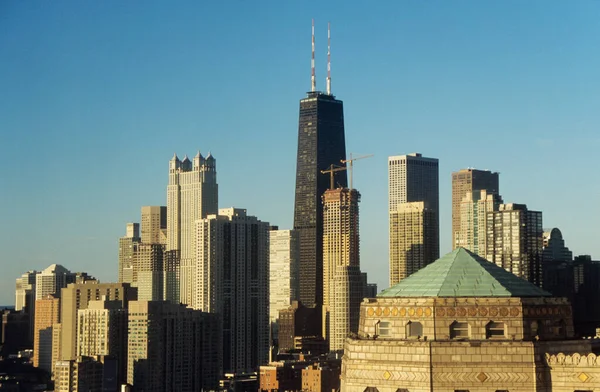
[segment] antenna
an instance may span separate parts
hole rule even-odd
[[[316,91],[315,67],[315,34],[314,23],[314,19],[312,19],[312,48],[311,69],[311,91]]]
[[[328,95],[331,95],[331,69],[330,54],[331,56],[330,49],[330,24],[328,21],[328,42],[327,63],[327,72],[326,87],[326,91]]]

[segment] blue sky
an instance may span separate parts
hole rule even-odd
[[[327,21],[332,23],[332,92],[345,102],[347,152],[376,155],[355,164],[354,184],[361,192],[362,266],[381,289],[387,287],[387,156],[415,152],[440,159],[441,253],[450,251],[451,172],[467,166],[500,171],[500,190],[506,202],[526,203],[529,208],[543,211],[544,226],[559,227],[573,252],[600,258],[598,219],[600,215],[600,132],[600,77],[600,1],[594,0],[571,2],[549,0],[324,2],[314,1],[83,1],[0,1],[0,218],[0,245],[1,249],[0,304],[14,304],[14,279],[27,269],[42,269],[54,262],[73,270],[87,271],[104,281],[117,280],[117,239],[124,234],[126,222],[139,221],[140,206],[165,204],[169,157],[175,152],[180,156],[211,151],[217,159],[220,207],[235,206],[285,229],[292,226],[297,134],[298,102],[310,87],[310,22],[315,17],[318,88],[325,88]]]

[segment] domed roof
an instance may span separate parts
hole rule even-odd
[[[552,295],[542,289],[475,254],[463,248],[458,248],[452,252],[447,254],[391,287],[381,292],[377,297],[548,297]]]

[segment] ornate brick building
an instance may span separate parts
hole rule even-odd
[[[361,305],[359,334],[346,340],[342,367],[341,390],[345,392],[406,392],[507,391],[516,392],[547,391],[600,390],[600,361],[592,354],[591,341],[574,337],[571,307],[566,299],[553,297],[548,293],[463,248],[457,249],[379,294],[377,298],[365,299]]]

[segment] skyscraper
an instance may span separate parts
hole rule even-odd
[[[439,165],[437,159],[424,157],[419,152],[406,155],[388,157],[389,201],[389,223],[390,285],[394,285],[414,272],[437,259],[439,255]]]
[[[133,273],[132,286],[138,287],[138,300],[164,300],[164,289],[165,285],[164,278],[164,245],[157,243],[143,243],[137,244],[137,248],[133,255],[133,263],[132,261]]]
[[[49,294],[60,298],[60,290],[68,284],[73,282],[75,278],[73,273],[61,265],[53,264],[48,267],[36,275],[36,300],[46,298]]]
[[[33,311],[35,298],[35,294],[36,277],[39,272],[35,271],[28,271],[20,277],[16,279],[16,288],[15,295],[16,293],[15,310],[19,311],[25,308],[29,311]]]
[[[217,316],[197,310],[193,310],[182,305],[161,301],[133,301],[129,303],[128,330],[128,383],[133,385],[136,390],[148,392],[188,392],[204,390],[217,390],[220,373],[220,348],[216,345],[220,341],[217,336],[219,329]]]
[[[117,362],[119,384],[126,384],[127,364],[127,337],[128,319],[127,311],[123,306],[122,301],[110,301],[104,299],[90,301],[87,308],[78,310],[77,319],[77,356],[111,356],[115,358]]]
[[[487,251],[486,259],[522,278],[540,287],[542,283],[542,276],[541,263],[543,243],[542,212],[528,210],[525,204],[500,204],[498,211],[488,212],[487,223]]]
[[[462,169],[457,172],[452,172],[452,246],[454,250],[457,246],[457,236],[461,226],[461,220],[460,205],[464,197],[468,194],[472,194],[477,191],[486,190],[487,194],[499,194],[499,173],[486,170],[481,170],[469,168],[467,169]]]
[[[127,283],[100,283],[96,281],[88,281],[81,283],[73,283],[62,289],[61,302],[61,313],[60,317],[61,323],[61,346],[60,355],[62,360],[75,360],[77,356],[77,322],[78,310],[83,309],[87,309],[90,301],[105,299],[108,300],[117,300],[121,302],[123,308],[126,308],[128,301],[137,300],[137,289],[131,286]]]
[[[119,239],[119,249],[118,256],[119,260],[118,283],[133,283],[133,256],[140,242],[139,223],[127,223],[125,236]]]
[[[222,340],[223,346],[223,372],[240,373],[255,371],[259,366],[268,362],[269,354],[269,224],[247,215],[245,209],[228,208],[219,210],[219,215],[210,215],[203,219],[197,221],[197,258],[196,294],[193,308],[208,312],[221,314],[223,330]]]
[[[497,211],[499,206],[503,201],[499,194],[488,194],[486,190],[480,190],[467,193],[460,203],[460,226],[459,230],[456,234],[456,245],[467,249],[483,257],[486,257],[487,235],[487,213]]]
[[[343,349],[343,341],[350,332],[356,332],[358,327],[358,315],[364,289],[363,278],[360,267],[359,207],[360,194],[356,189],[339,188],[327,190],[323,196],[323,278],[324,334],[329,340],[330,350],[335,351]]]
[[[167,206],[141,206],[141,242],[149,244],[166,244],[167,240],[166,236],[167,220]]]
[[[332,164],[341,166],[341,160],[346,160],[344,124],[343,102],[331,94],[331,78],[328,70],[327,89],[325,93],[316,90],[314,62],[314,21],[313,31],[311,91],[300,102],[294,214],[294,228],[298,233],[300,248],[300,300],[304,305],[323,304],[323,261],[322,246],[323,236],[322,195],[329,186],[329,178],[321,174],[321,170],[329,168]],[[335,182],[339,187],[347,187],[347,176],[345,171],[336,173]]]
[[[209,153],[205,159],[199,151],[192,161],[186,156],[181,162],[176,155],[169,161],[169,184],[167,188],[167,251],[178,251],[180,274],[179,278],[180,284],[179,291],[181,303],[192,304],[195,290],[194,282],[196,273],[195,264],[196,257],[195,240],[195,221],[204,218],[209,214],[216,214],[218,209],[218,189],[216,173],[216,159]]]
[[[293,230],[283,230],[273,229],[269,231],[269,292],[270,314],[270,321],[275,322],[278,317],[279,310],[288,308],[294,300],[298,300],[298,282],[299,278],[298,259],[298,246],[296,232]]]
[[[53,335],[53,326],[59,322],[59,311],[60,299],[50,295],[45,298],[36,300],[36,307],[34,334],[34,338],[33,363],[35,367],[38,367],[50,372],[52,371]]]

